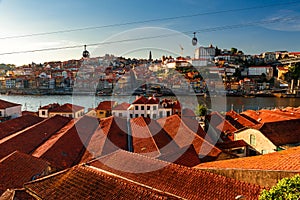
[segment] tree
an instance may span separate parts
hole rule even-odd
[[[259,198],[259,200],[296,200],[300,198],[300,175],[298,174],[293,177],[289,178],[285,178],[281,179],[278,183],[269,190],[263,190]]]
[[[207,107],[205,105],[201,104],[199,104],[196,108],[195,113],[196,115],[201,117],[206,115],[207,111]]]
[[[232,47],[231,49],[231,53],[232,55],[236,54],[238,50],[237,49],[237,48]]]

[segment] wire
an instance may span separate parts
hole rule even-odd
[[[97,46],[106,45],[110,44],[127,42],[143,40],[159,38],[169,37],[182,34],[183,33],[188,34],[196,32],[197,33],[206,32],[210,32],[226,30],[239,28],[252,26],[256,25],[267,24],[276,23],[284,21],[284,22],[300,18],[300,16],[295,16],[293,17],[285,17],[269,20],[265,20],[261,21],[251,22],[240,24],[222,26],[209,28],[190,31],[183,31],[185,32],[166,34],[153,36],[143,37],[128,39],[113,41],[103,42],[97,43],[87,44],[87,46]],[[82,45],[75,45],[71,46],[57,47],[40,49],[30,50],[18,51],[12,52],[8,52],[0,53],[0,56],[6,55],[17,54],[28,53],[39,52],[48,51],[61,50],[68,49],[81,48],[84,46]]]
[[[298,0],[297,1],[293,1],[275,4],[262,5],[244,8],[233,9],[217,11],[207,12],[203,13],[199,13],[188,15],[184,15],[172,17],[161,18],[138,21],[137,21],[122,23],[111,24],[107,25],[99,26],[94,26],[81,28],[73,29],[62,30],[49,32],[35,33],[22,35],[8,36],[4,37],[0,37],[0,40],[9,39],[24,38],[29,37],[40,36],[56,34],[73,32],[90,30],[106,28],[113,27],[124,26],[136,24],[141,24],[145,23],[161,21],[174,20],[184,18],[189,18],[199,16],[210,15],[226,13],[230,12],[234,12],[250,10],[257,9],[272,7],[276,6],[289,5],[296,4],[300,3],[300,1]]]

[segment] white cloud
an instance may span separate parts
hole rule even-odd
[[[260,25],[268,29],[274,30],[285,31],[300,31],[300,13],[292,10],[279,10],[279,11],[273,14],[265,19],[267,21],[275,21],[274,23],[264,24]]]

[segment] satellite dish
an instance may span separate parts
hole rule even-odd
[[[197,45],[197,40],[196,35],[195,37],[196,32],[194,32],[194,36],[192,40],[192,45],[195,46]]]
[[[88,52],[86,49],[86,45],[84,45],[84,49],[83,54],[82,53],[83,58],[89,58],[90,56],[89,50]]]

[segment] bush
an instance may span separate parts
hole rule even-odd
[[[298,174],[293,177],[289,178],[284,178],[281,180],[274,186],[269,190],[263,190],[259,198],[261,200],[296,200],[300,199],[300,175]]]

